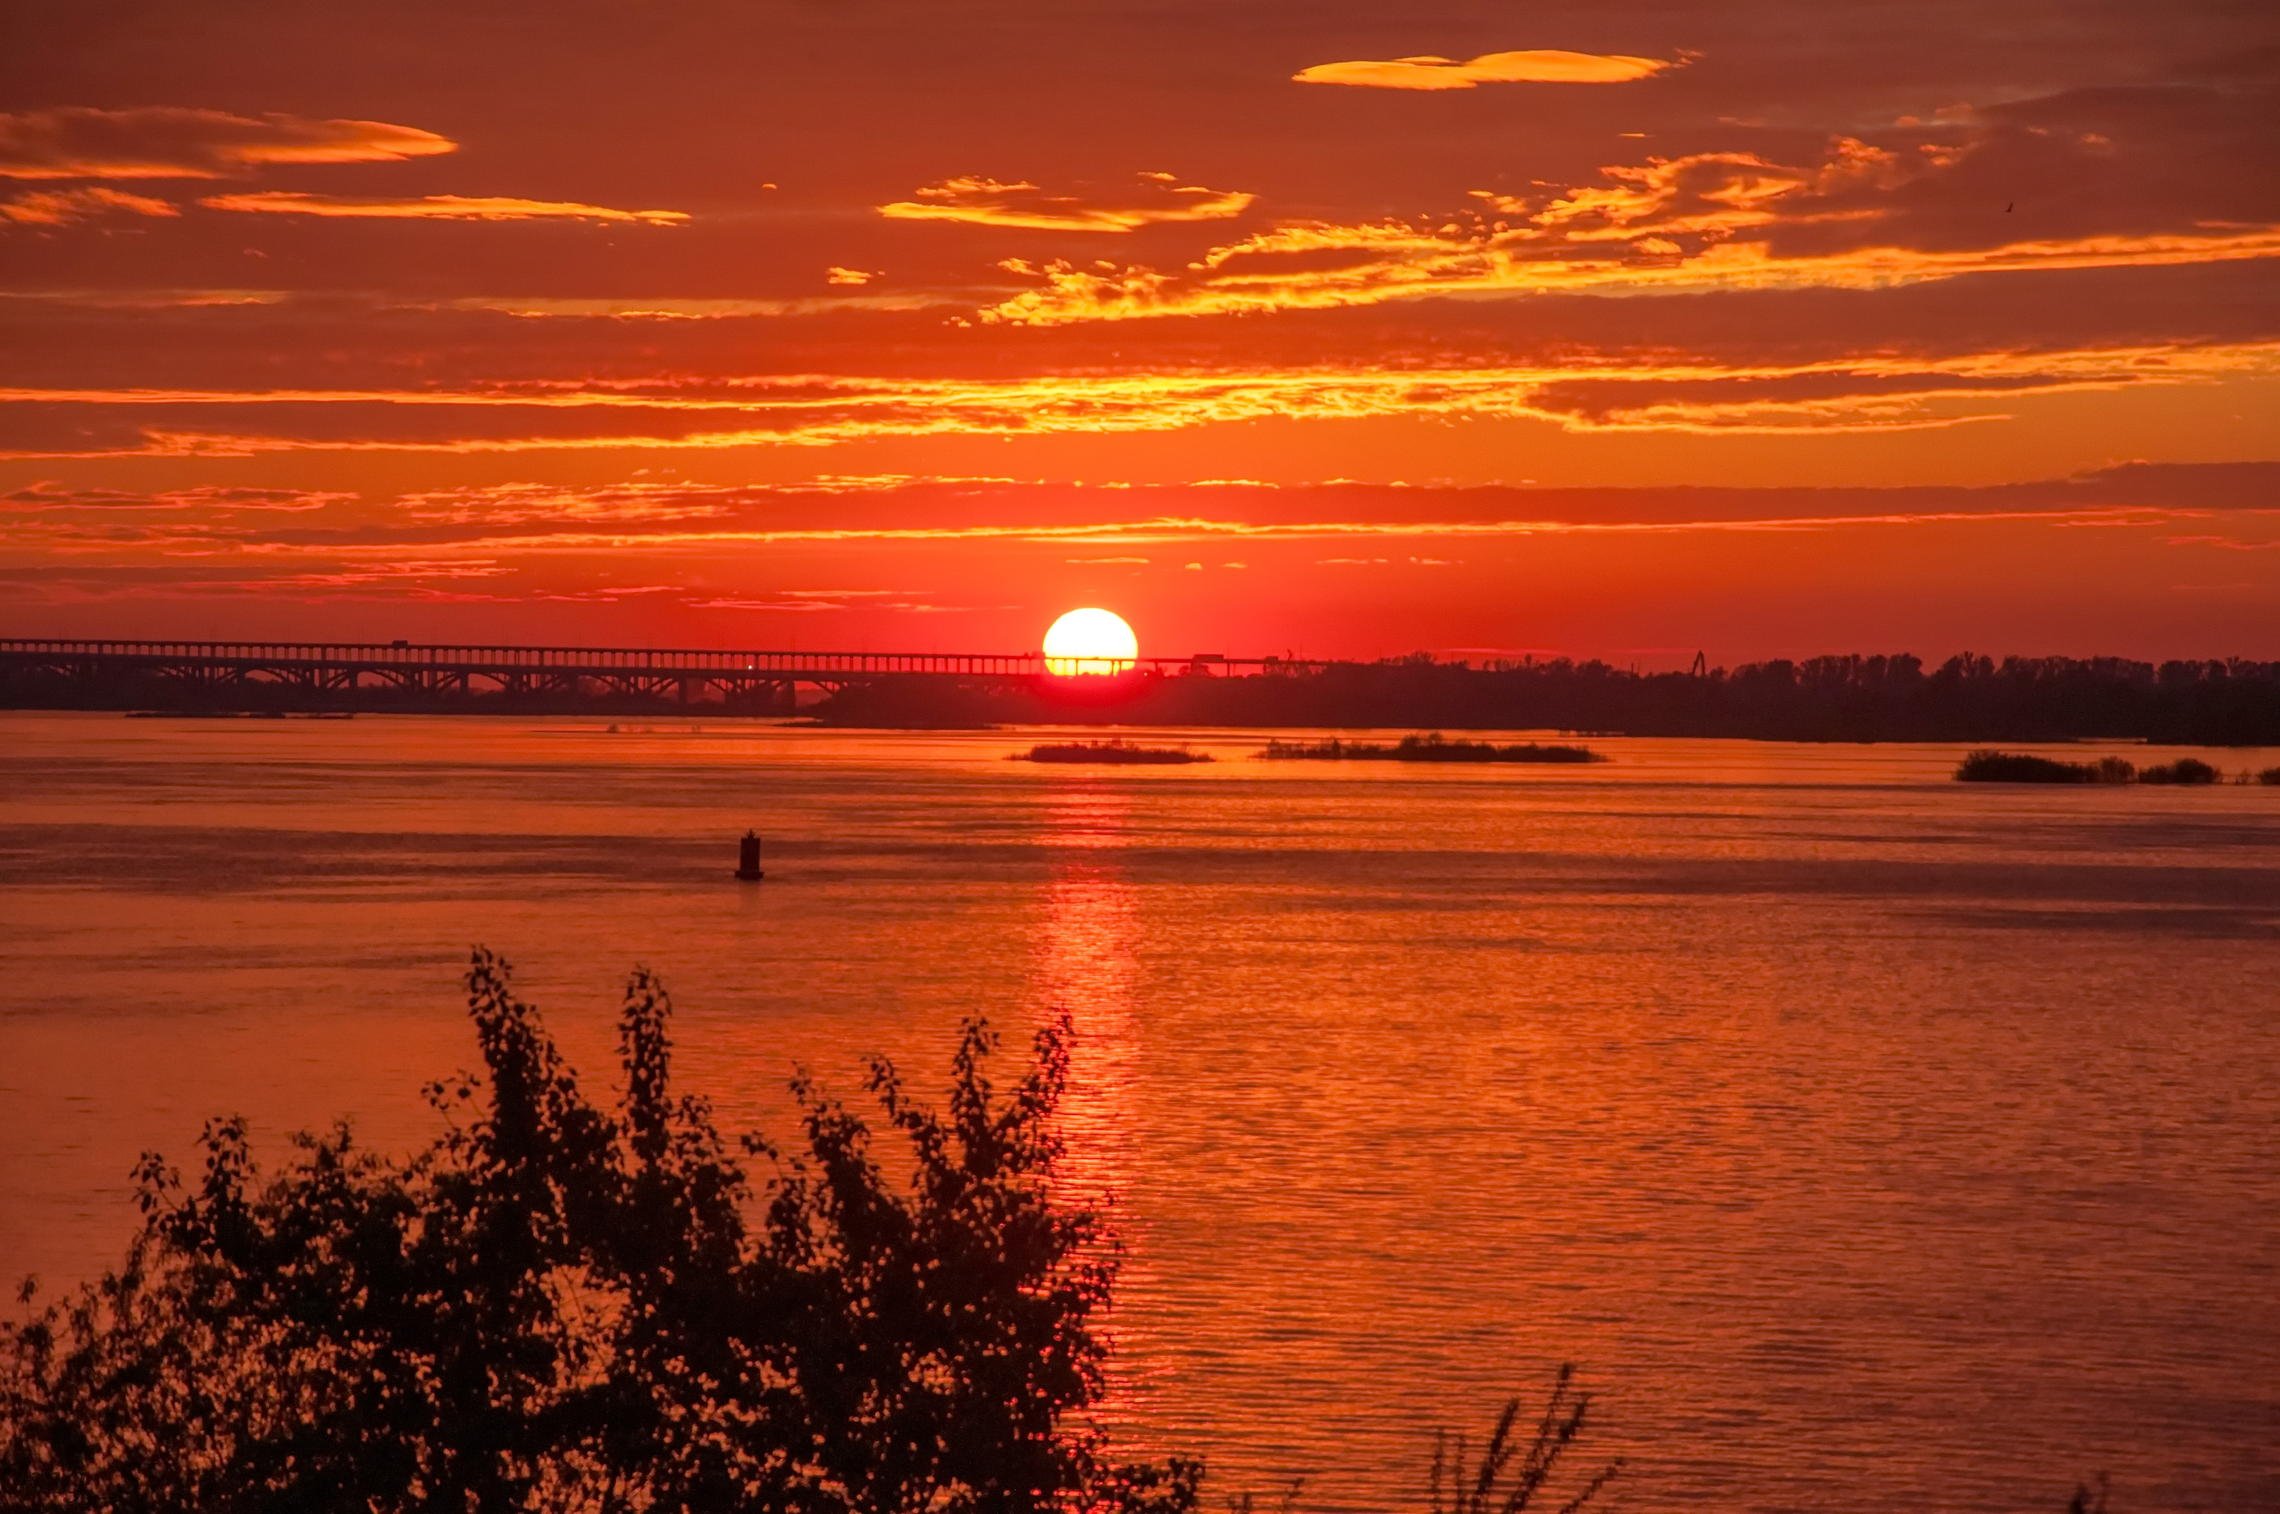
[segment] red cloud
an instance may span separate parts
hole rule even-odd
[[[289,214],[318,217],[500,221],[554,219],[672,225],[689,221],[687,213],[667,210],[629,210],[572,202],[543,201],[503,196],[436,195],[406,198],[333,196],[313,193],[275,191],[208,196],[198,203],[209,208],[233,212]]]
[[[1108,198],[1049,193],[1030,181],[1006,182],[985,177],[961,176],[918,189],[913,200],[881,205],[878,213],[890,219],[941,220],[1026,229],[1122,233],[1153,223],[1217,220],[1239,215],[1255,200],[1253,194],[1180,184],[1173,174],[1154,172],[1140,175],[1140,188]]]
[[[91,219],[120,215],[160,218],[179,217],[180,211],[167,201],[100,187],[30,192],[0,203],[0,222],[40,226],[60,226]]]
[[[71,107],[0,115],[0,177],[23,179],[106,179],[221,178],[258,165],[394,161],[453,152],[458,145],[448,138],[412,127],[365,120],[308,118],[276,113],[251,117],[204,109],[155,107],[115,110]]]
[[[1636,81],[1682,64],[1678,61],[1616,54],[1605,55],[1556,50],[1525,50],[1485,54],[1463,62],[1433,55],[1312,65],[1292,77],[1295,82],[1419,91],[1465,90],[1487,83],[1553,83],[1600,84]]]

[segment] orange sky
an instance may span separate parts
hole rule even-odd
[[[219,1],[17,8],[0,77],[0,634],[346,637],[969,649],[1024,649],[1061,608],[1100,602],[1133,619],[1147,653],[1565,652],[1657,664],[1850,650],[2280,654],[2280,10],[2237,3],[1488,4],[700,0],[516,8],[413,0],[367,8]]]

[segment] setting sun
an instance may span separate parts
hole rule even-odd
[[[1080,608],[1063,614],[1046,632],[1042,646],[1048,671],[1057,675],[1104,675],[1128,671],[1134,664],[1138,651],[1136,635],[1129,624],[1116,613],[1100,608]]]

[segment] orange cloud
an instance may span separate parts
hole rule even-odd
[[[349,119],[316,119],[276,113],[246,116],[205,109],[154,107],[115,110],[70,107],[0,115],[0,177],[23,179],[74,179],[221,178],[258,165],[396,161],[453,152],[458,144],[438,134],[384,122]]]
[[[689,221],[688,213],[666,210],[626,210],[573,202],[544,201],[502,196],[433,195],[413,198],[349,197],[299,192],[272,191],[207,196],[199,204],[221,211],[302,215],[315,217],[497,221],[552,219],[675,225]]]
[[[2024,396],[2197,386],[2280,375],[2280,341],[1927,355],[1859,354],[1807,362],[1740,364],[1643,354],[1577,355],[1482,367],[1332,367],[1049,375],[1021,378],[674,378],[496,383],[472,387],[341,390],[0,389],[0,408],[25,407],[24,446],[0,451],[5,459],[105,456],[243,456],[279,452],[519,453],[555,450],[833,447],[891,437],[1134,434],[1303,417],[1319,422],[1393,418],[1542,422],[1572,433],[1835,435],[1949,428],[2003,419],[2005,406]]]
[[[1362,306],[1412,298],[1557,293],[1626,294],[1812,288],[1876,289],[1976,273],[2201,264],[2280,257],[2280,221],[2193,220],[2166,230],[2025,235],[1999,215],[1966,222],[1975,238],[1958,239],[1945,176],[1971,155],[1967,150],[1929,143],[1905,152],[1838,137],[1820,163],[1784,164],[1751,153],[1715,152],[1603,168],[1601,181],[1534,198],[1471,190],[1476,206],[1424,222],[1288,222],[1209,249],[1181,270],[1065,261],[999,265],[1039,283],[979,312],[982,322],[1039,325],[1165,315],[1220,315]]]
[[[859,269],[836,265],[826,268],[826,283],[840,286],[858,286],[867,284],[880,275],[876,271]]]
[[[1006,182],[985,177],[961,176],[914,190],[915,199],[878,206],[879,214],[889,219],[936,220],[1036,230],[1123,233],[1154,223],[1210,221],[1238,216],[1254,202],[1254,194],[1181,184],[1173,174],[1154,172],[1140,175],[1140,188],[1111,202],[1091,202],[1077,196],[1050,193],[1027,181]]]
[[[30,192],[0,203],[0,223],[54,227],[113,215],[128,215],[156,218],[179,217],[179,209],[164,200],[98,187],[74,189]]]
[[[1559,50],[1524,50],[1485,54],[1462,62],[1430,54],[1390,60],[1364,60],[1313,65],[1292,76],[1294,82],[1417,91],[1470,90],[1481,84],[1523,83],[1607,84],[1635,81],[1681,65],[1683,61],[1623,55],[1602,55]]]

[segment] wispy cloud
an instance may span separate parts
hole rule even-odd
[[[1328,422],[1384,417],[1545,421],[1574,432],[1838,434],[1954,427],[2002,418],[1985,403],[2031,395],[2164,388],[2280,374],[2280,342],[2119,345],[2075,351],[1984,351],[1945,355],[1861,354],[1804,361],[1739,363],[1633,352],[1470,367],[1310,367],[1050,375],[1001,379],[776,377],[504,382],[458,388],[327,390],[0,389],[0,406],[24,406],[24,437],[49,444],[0,449],[0,456],[242,456],[281,451],[527,452],[553,449],[827,447],[887,437],[1143,433],[1301,416]]]
[[[1143,173],[1133,189],[1099,196],[1049,192],[1034,183],[968,176],[949,179],[915,190],[913,199],[880,205],[877,212],[888,219],[946,221],[1023,229],[1110,233],[1125,233],[1150,224],[1218,220],[1239,215],[1255,201],[1253,194],[1184,184],[1170,173]]]
[[[80,188],[28,192],[0,202],[0,222],[19,225],[55,227],[109,217],[176,218],[181,213],[171,202],[103,187]]]
[[[495,485],[403,496],[291,496],[291,491],[201,491],[203,510],[183,496],[34,485],[0,501],[16,557],[0,578],[50,603],[80,595],[279,593],[318,602],[375,598],[616,603],[627,600],[808,615],[943,614],[992,609],[909,588],[773,587],[791,546],[850,575],[827,584],[902,582],[915,564],[956,575],[964,551],[999,575],[1013,552],[1066,561],[1073,549],[1126,555],[1162,546],[1164,567],[1204,571],[1314,564],[1347,573],[1455,572],[1462,548],[1669,542],[1732,554],[1775,539],[1887,536],[1969,532],[2016,543],[2020,532],[2048,532],[2047,542],[2128,539],[2132,550],[2211,554],[2249,563],[2269,557],[2275,464],[2184,467],[2125,466],[2082,477],[1983,487],[1576,489],[1357,485],[1096,487],[1037,481],[986,492],[924,480],[880,489],[851,478],[835,489],[635,481],[601,486]],[[935,508],[951,497],[963,505],[955,520]],[[242,494],[242,512],[219,507]]]
[[[28,512],[89,511],[306,512],[353,500],[358,496],[345,492],[234,486],[201,486],[155,492],[89,487],[71,487],[43,480],[0,495],[0,514]]]
[[[384,122],[350,119],[319,119],[276,113],[248,116],[213,110],[173,107],[114,109],[69,107],[0,115],[0,177],[23,179],[120,179],[221,178],[261,165],[382,162],[451,153],[458,144],[436,133]]]
[[[669,210],[627,210],[574,202],[548,201],[501,196],[435,195],[407,198],[337,196],[302,192],[266,191],[209,196],[198,201],[204,207],[229,212],[284,214],[317,217],[482,221],[568,220],[677,226],[690,220],[688,213]]]
[[[2280,221],[2178,216],[2175,226],[2033,233],[1983,203],[1966,215],[1956,201],[1984,196],[1976,181],[1951,182],[1954,171],[1977,156],[1977,149],[1933,140],[1898,148],[1840,136],[1816,162],[1786,163],[1748,152],[1708,152],[1603,168],[1599,182],[1521,196],[1472,190],[1473,207],[1426,219],[1364,222],[1290,221],[1211,248],[1177,270],[1060,260],[1000,265],[1039,283],[979,312],[981,321],[1037,325],[1176,315],[1222,315],[1349,307],[1423,298],[1582,293],[1609,295],[1818,288],[1871,290],[1979,273],[2169,266],[2280,257]]]
[[[1484,84],[1512,83],[1605,84],[1635,81],[1681,65],[1686,60],[1552,50],[1521,50],[1485,54],[1463,62],[1431,54],[1388,60],[1360,60],[1313,65],[1292,76],[1296,83],[1418,91],[1468,90]]]

